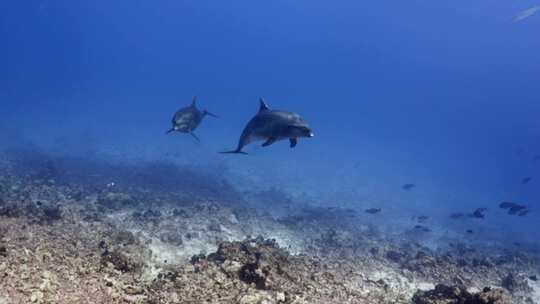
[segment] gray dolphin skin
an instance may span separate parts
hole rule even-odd
[[[290,112],[274,110],[270,109],[263,98],[260,98],[260,107],[258,113],[248,122],[241,135],[236,150],[220,152],[221,153],[248,154],[242,151],[243,147],[254,141],[264,140],[263,147],[268,146],[280,140],[289,139],[291,148],[295,147],[297,143],[297,139],[303,137],[309,138],[314,136],[309,126],[298,114]]]
[[[165,133],[168,134],[175,131],[183,133],[188,133],[194,137],[197,141],[201,141],[194,132],[194,131],[200,124],[204,117],[207,115],[214,117],[219,117],[205,110],[201,111],[197,108],[196,103],[196,96],[192,99],[192,104],[177,111],[172,119],[172,128]]]

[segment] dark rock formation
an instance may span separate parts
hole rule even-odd
[[[114,240],[116,244],[125,246],[132,245],[137,243],[137,240],[133,233],[123,230],[118,232],[114,234]]]
[[[110,264],[116,269],[122,272],[133,272],[137,271],[141,269],[142,265],[129,257],[125,254],[117,250],[111,251],[106,250],[101,256],[101,262],[104,267]]]
[[[222,243],[216,252],[208,256],[208,260],[212,261],[220,265],[226,274],[232,276],[236,276],[242,281],[249,284],[253,284],[258,289],[269,289],[280,285],[273,286],[273,282],[280,281],[284,276],[287,277],[286,270],[290,262],[288,253],[278,247],[274,240],[265,240],[261,238],[242,242]]]
[[[524,292],[525,293],[531,292],[531,288],[528,284],[527,280],[524,276],[518,275],[511,273],[510,273],[505,277],[504,277],[501,283],[502,287],[503,287],[512,293]]]
[[[391,261],[396,263],[400,263],[403,259],[405,256],[406,255],[402,253],[397,251],[391,250],[386,253],[386,258]]]
[[[439,284],[433,290],[427,291],[417,291],[412,300],[416,304],[511,304],[510,299],[506,296],[502,290],[486,288],[481,292],[477,293],[470,293],[462,286],[450,286]]]
[[[42,220],[48,223],[62,219],[62,211],[60,207],[58,206],[45,206],[42,208],[43,214]]]
[[[172,244],[170,245],[179,246],[183,244],[183,242],[182,236],[180,233],[170,232],[163,232],[159,237],[162,242]]]

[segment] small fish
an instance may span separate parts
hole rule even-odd
[[[411,190],[417,186],[414,184],[404,184],[402,187],[402,189],[407,191]]]
[[[473,234],[473,230],[469,229],[465,231],[469,234]]]
[[[523,217],[521,216],[526,216],[530,211],[529,209],[527,209],[520,211],[518,214],[518,216]]]
[[[371,214],[376,214],[381,212],[381,209],[379,208],[369,208],[371,209],[366,209],[365,212]]]
[[[511,202],[501,202],[503,203],[499,204],[499,208],[506,209],[513,208],[511,207],[519,206],[519,204]]]
[[[518,214],[527,209],[527,207],[522,205],[515,205],[508,209],[508,213],[509,215],[513,215]]]
[[[465,215],[462,213],[452,213],[450,216],[450,218],[455,220],[463,218]]]
[[[419,230],[423,232],[432,232],[430,231],[432,230],[427,227],[421,225],[417,225],[413,227],[417,230]]]
[[[538,277],[536,275],[533,275],[529,276],[529,278],[530,280],[535,282],[538,281]]]
[[[515,22],[519,22],[524,20],[532,16],[537,13],[540,9],[540,6],[534,6],[530,8],[520,12],[513,18],[514,23]]]
[[[426,222],[429,218],[430,217],[426,216],[422,215],[424,216],[419,216],[417,219],[418,222],[421,223],[422,223]]]
[[[479,208],[475,210],[470,216],[474,218],[478,218],[481,219],[485,218],[485,213],[487,210],[487,208]]]
[[[526,184],[530,182],[532,179],[532,177],[525,177],[527,178],[523,178],[521,182],[522,184]]]

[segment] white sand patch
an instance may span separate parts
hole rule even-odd
[[[193,240],[185,243],[181,246],[173,246],[165,243],[156,238],[151,238],[152,242],[148,246],[152,253],[151,259],[147,263],[147,267],[143,276],[145,279],[152,280],[162,271],[164,266],[169,264],[184,264],[193,256],[202,253],[214,252],[217,248],[217,246],[209,243],[198,240]]]
[[[152,257],[147,263],[147,268],[143,278],[150,280],[153,279],[163,270],[166,265],[184,264],[190,260],[194,256],[200,254],[208,254],[216,251],[218,247],[215,242],[210,239],[212,238],[202,233],[201,237],[185,240],[181,246],[176,246],[168,244],[155,237],[152,237],[147,233],[143,231],[132,231],[132,232],[141,234],[143,238],[151,240],[148,247],[152,252]],[[220,225],[221,230],[220,239],[224,241],[239,241],[244,239],[246,237],[241,232],[229,229],[222,225]],[[197,227],[191,227],[195,232]]]
[[[300,239],[294,234],[290,230],[284,229],[280,229],[280,227],[269,225],[258,225],[252,228],[253,236],[261,235],[266,239],[274,239],[280,247],[285,249],[292,255],[297,255],[303,253],[304,251],[302,239]]]

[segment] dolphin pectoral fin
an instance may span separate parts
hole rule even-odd
[[[290,143],[290,148],[294,148],[297,144],[297,138],[291,138],[289,139]]]
[[[200,141],[199,137],[194,133],[192,132],[188,133],[193,136],[193,138],[199,142],[200,142]]]
[[[275,137],[271,137],[267,139],[267,141],[262,144],[262,147],[265,147],[270,145],[274,143],[275,141],[276,143],[277,138]]]

